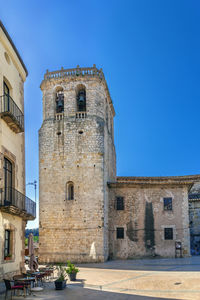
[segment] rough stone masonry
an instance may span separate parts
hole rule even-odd
[[[121,259],[152,255],[175,256],[175,241],[181,242],[182,254],[186,257],[190,252],[190,244],[188,210],[188,191],[195,181],[199,180],[200,176],[164,177],[116,177],[116,164],[113,120],[115,112],[103,71],[95,66],[91,68],[76,68],[51,72],[47,71],[41,84],[43,95],[43,122],[39,132],[40,227],[40,235],[39,258],[41,263],[56,262],[65,262],[69,260],[76,262],[98,262],[114,258],[121,258]]]

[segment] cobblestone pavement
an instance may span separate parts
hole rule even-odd
[[[79,265],[80,271],[77,277],[77,281],[74,283],[68,281],[67,288],[61,291],[55,291],[53,282],[45,282],[43,291],[27,297],[27,299],[36,299],[40,300],[49,299],[71,299],[69,300],[82,299],[127,299],[140,300],[177,299],[200,300],[200,257],[190,257],[192,258],[174,259],[148,259],[117,261],[110,261],[105,263],[95,264],[83,264]],[[13,299],[22,299],[22,297],[13,297]],[[3,294],[0,298],[3,299]]]

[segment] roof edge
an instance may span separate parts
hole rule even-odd
[[[188,186],[189,190],[191,188],[195,182],[199,182],[200,180],[200,175],[187,175],[185,176],[175,176],[155,177],[118,177],[117,176],[116,181],[107,183],[109,187],[125,187],[144,186],[142,187],[149,186],[172,185],[175,186],[179,185],[184,186],[182,185]]]
[[[22,66],[23,67],[27,77],[28,75],[28,71],[18,51],[15,45],[7,31],[3,24],[1,20],[0,21],[0,27],[1,27],[3,31],[10,43],[18,58]]]
[[[117,176],[117,182],[124,182],[145,181],[166,181],[170,180],[179,181],[189,181],[187,180],[196,181],[200,181],[200,174],[195,174],[197,175],[192,175],[174,176]]]

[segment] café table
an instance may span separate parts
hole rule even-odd
[[[42,283],[40,284],[43,285],[43,283],[42,278],[47,274],[44,272],[40,272],[39,271],[31,273],[31,276],[34,276],[36,280],[37,284],[38,287],[38,282]]]

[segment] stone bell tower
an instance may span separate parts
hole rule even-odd
[[[43,122],[39,134],[40,210],[40,262],[65,262],[69,259],[75,262],[98,262],[106,260],[108,256],[108,194],[107,181],[115,181],[116,173],[115,150],[113,132],[113,118],[115,114],[112,102],[102,69],[98,70],[94,64],[92,68],[81,68],[69,69],[51,72],[47,71],[41,84],[41,89],[43,93]]]

